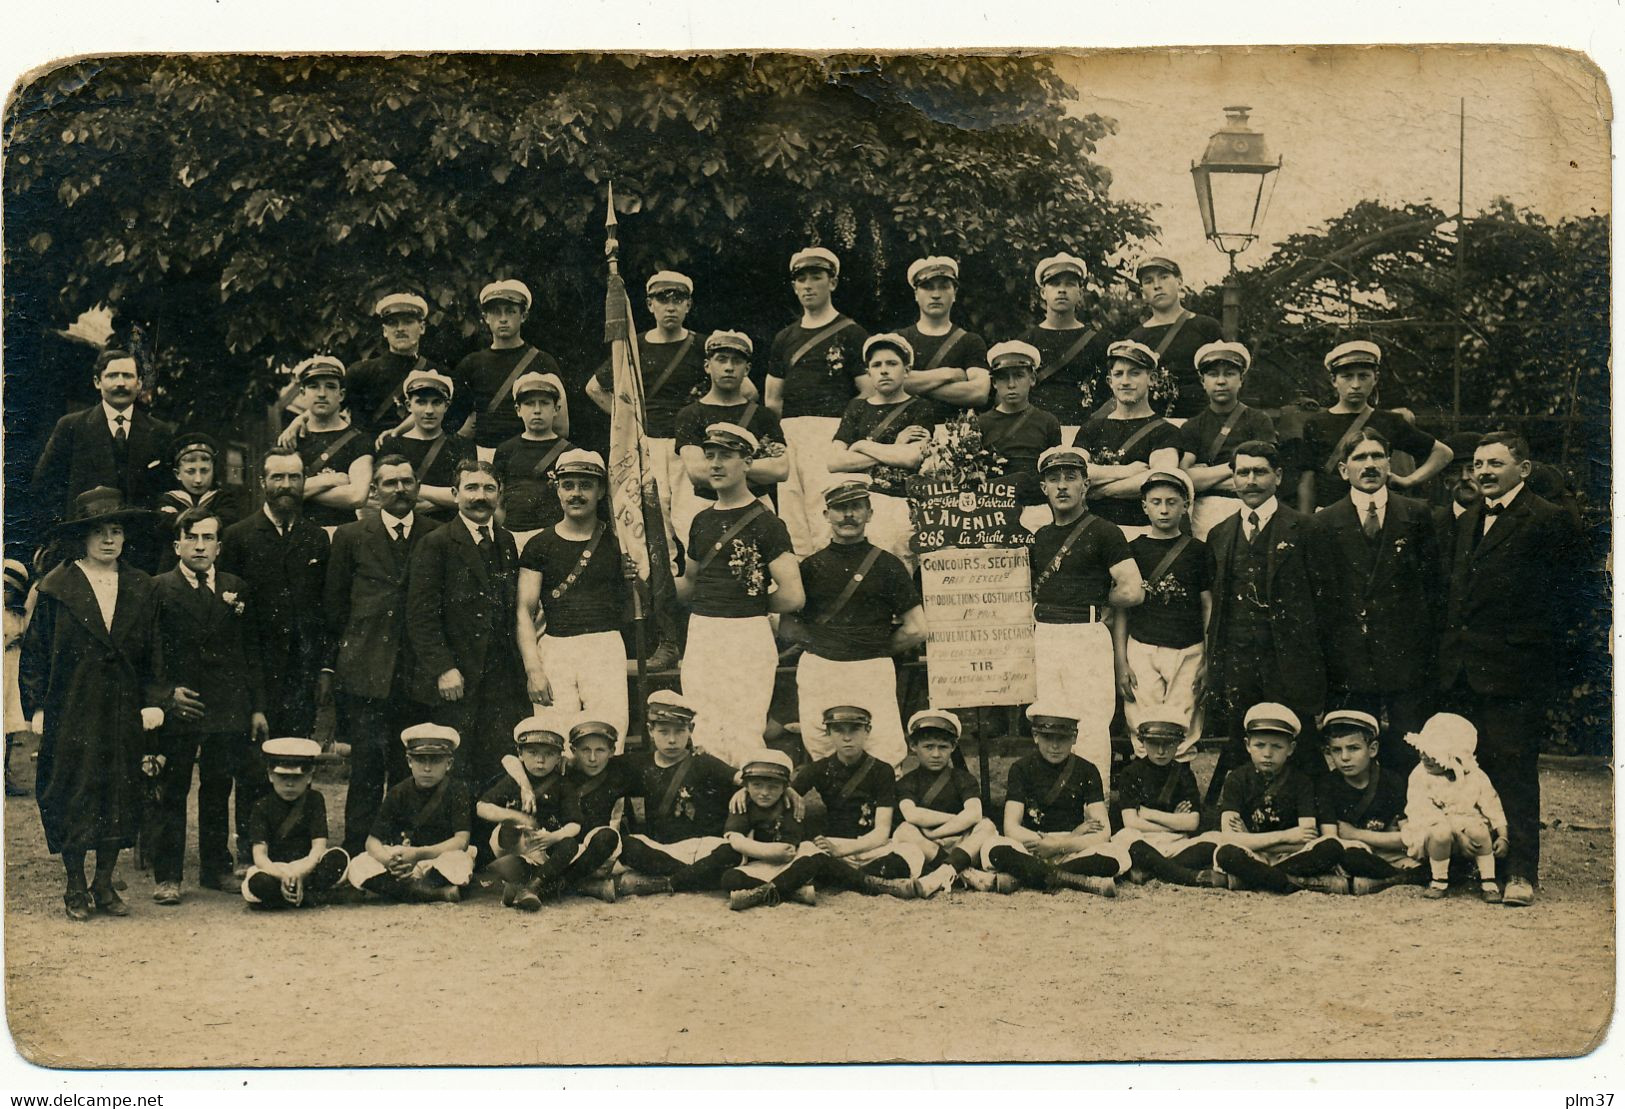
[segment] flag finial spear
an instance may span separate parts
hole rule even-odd
[[[613,184],[612,180],[608,182],[607,211],[605,227],[606,233],[606,239],[605,250],[611,274],[618,274],[618,253],[619,245],[616,233],[618,225],[613,196]]]

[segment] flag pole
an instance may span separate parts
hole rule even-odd
[[[636,663],[637,712],[641,715],[647,701],[648,689],[646,622],[642,596],[643,582],[635,577],[631,583],[634,629],[634,648]],[[613,180],[607,186],[607,208],[605,228],[606,239],[605,250],[609,274],[612,279],[619,276],[618,260],[619,244],[617,235],[618,225],[613,197]],[[641,499],[645,476],[642,467],[643,451],[638,450],[638,488]],[[629,342],[636,343],[636,337],[632,330],[632,321],[628,318]]]

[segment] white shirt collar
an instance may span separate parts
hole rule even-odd
[[[262,510],[264,514],[277,530],[279,534],[285,535],[287,528],[292,526],[291,522],[286,527],[279,523],[271,511],[268,504],[262,506]]]
[[[135,410],[133,404],[121,412],[115,409],[104,400],[101,405],[110,433],[115,433],[118,425],[117,421],[122,418],[126,436],[130,433],[133,427],[133,417]]]
[[[1243,521],[1247,521],[1250,513],[1256,513],[1259,521],[1258,526],[1261,529],[1267,526],[1279,507],[1279,499],[1273,496],[1255,509],[1249,509],[1243,504],[1241,514]]]
[[[380,508],[380,517],[386,528],[392,537],[397,536],[396,528],[404,524],[406,536],[410,536],[413,528],[415,513],[410,511],[403,517],[396,517]]]
[[[1485,505],[1497,505],[1503,508],[1511,503],[1520,493],[1525,483],[1520,481],[1518,485],[1508,492],[1499,497],[1486,499]]]
[[[1468,510],[1453,500],[1451,504],[1453,517],[1458,519]]]
[[[1389,491],[1387,486],[1383,486],[1374,493],[1366,493],[1352,487],[1350,489],[1350,495],[1359,517],[1363,520],[1367,512],[1367,505],[1375,503],[1379,517],[1384,515],[1388,503]]]
[[[205,584],[211,592],[215,592],[216,578],[216,569],[212,564],[203,576]],[[182,563],[177,565],[189,585],[194,584],[198,576],[191,568]]]
[[[482,538],[481,528],[488,527],[492,529],[491,533],[494,541],[495,526],[491,523],[483,524],[476,523],[466,516],[459,512],[458,517],[477,544]]]

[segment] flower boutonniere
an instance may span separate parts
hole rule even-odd
[[[1290,551],[1294,546],[1292,542],[1285,540],[1278,542],[1276,548],[1277,552],[1281,552]]]
[[[1394,540],[1393,546],[1395,555],[1397,556],[1403,553],[1407,544],[1407,537],[1399,537]]]
[[[226,591],[220,594],[220,600],[233,610],[234,614],[239,616],[243,615],[245,608],[244,603],[240,600],[236,592]]]

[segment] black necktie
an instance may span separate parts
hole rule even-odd
[[[1248,526],[1248,533],[1246,537],[1248,543],[1252,544],[1256,542],[1261,528],[1260,517],[1256,511],[1250,511],[1247,518]]]
[[[490,525],[483,525],[479,528],[481,537],[478,544],[479,549],[489,570],[495,572],[499,567],[499,555],[493,540]]]
[[[115,424],[114,439],[116,444],[122,449],[127,443],[127,432],[124,426],[128,418],[122,414],[115,417]]]
[[[208,589],[206,575],[202,574],[194,574],[195,589],[201,592],[212,592]]]
[[[398,523],[395,525],[397,534],[396,537],[397,542],[404,542],[406,538],[406,529],[404,523]]]
[[[1375,501],[1370,501],[1367,505],[1366,515],[1362,523],[1362,529],[1366,537],[1371,540],[1375,540],[1379,536],[1380,526]]]

